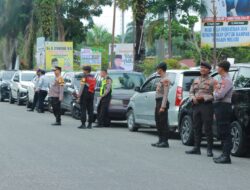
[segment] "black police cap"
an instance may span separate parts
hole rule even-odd
[[[219,63],[218,66],[219,67],[223,68],[225,71],[229,71],[230,67],[230,63],[227,61],[223,61]]]
[[[210,71],[212,69],[211,65],[209,63],[205,62],[201,62],[200,65],[201,66],[203,66],[209,69]]]
[[[81,69],[89,72],[91,72],[92,68],[91,70],[91,66],[85,66]]]
[[[167,69],[167,64],[164,62],[162,62],[158,64],[156,68],[157,69],[162,69],[164,71],[168,70]]]

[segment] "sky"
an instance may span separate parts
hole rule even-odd
[[[94,21],[96,25],[105,27],[110,33],[112,33],[113,15],[113,7],[108,6],[104,6],[106,7],[103,7],[103,14],[99,17],[94,17]],[[116,24],[115,34],[118,35],[122,33],[121,28],[122,28],[121,25],[122,21],[121,12],[117,7]],[[126,25],[132,21],[132,11],[131,9],[125,12],[125,33],[126,31]],[[201,25],[201,24],[199,21],[195,26],[195,31],[200,31]]]

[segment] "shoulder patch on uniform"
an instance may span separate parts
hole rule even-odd
[[[86,83],[86,79],[87,78],[83,77],[80,82],[81,85],[84,85]]]
[[[58,80],[58,82],[60,86],[64,86],[64,79],[61,77],[59,77]]]

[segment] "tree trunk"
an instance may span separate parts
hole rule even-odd
[[[172,27],[171,25],[172,21],[172,17],[170,8],[169,7],[168,14],[168,58],[172,58]]]
[[[64,26],[63,22],[63,18],[61,14],[61,9],[60,5],[61,6],[60,4],[56,4],[56,17],[57,23],[58,37],[58,41],[65,41],[65,39],[66,35]]]

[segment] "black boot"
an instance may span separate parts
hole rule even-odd
[[[81,129],[86,129],[86,125],[84,124],[83,124],[77,128]]]
[[[32,112],[35,110],[33,109],[29,109],[26,111]]]
[[[164,141],[160,143],[155,147],[162,148],[169,148],[169,144],[168,141]]]
[[[92,123],[89,123],[87,127],[88,129],[92,129]]]
[[[207,156],[209,157],[213,157],[213,153],[211,148],[208,148],[207,151]]]
[[[231,160],[230,156],[222,155],[220,157],[216,158],[213,159],[215,163],[220,164],[231,164]]]
[[[150,146],[156,147],[161,143],[160,139],[158,142],[150,144],[152,145]]]
[[[61,126],[61,122],[57,122],[59,121],[56,122],[50,125],[55,126]]]
[[[187,154],[190,154],[201,155],[201,153],[200,148],[196,147],[195,146],[192,150],[184,152]]]

